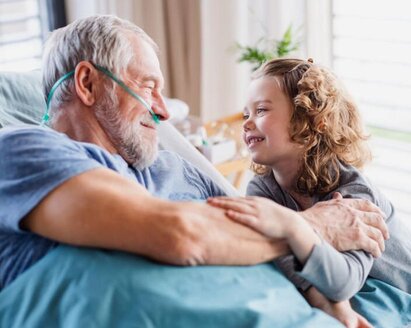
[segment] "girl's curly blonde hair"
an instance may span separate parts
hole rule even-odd
[[[340,177],[339,166],[340,162],[360,168],[371,159],[371,153],[365,141],[369,138],[364,132],[357,106],[334,75],[328,70],[312,63],[312,60],[306,61],[298,59],[275,59],[266,63],[254,73],[253,79],[265,77],[274,77],[278,80],[283,91],[289,97],[294,109],[291,117],[289,134],[292,141],[303,146],[303,153],[301,171],[298,177],[295,188],[298,193],[309,195],[322,194],[329,192],[338,186]],[[253,163],[252,168],[256,174],[265,174],[269,171],[268,167]]]

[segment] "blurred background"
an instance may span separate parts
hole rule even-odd
[[[252,70],[256,64],[255,59],[286,55],[304,58],[312,57],[315,62],[332,68],[343,81],[356,100],[371,136],[374,161],[365,171],[393,202],[401,213],[411,221],[411,36],[411,4],[405,0],[164,0],[0,0],[0,71],[25,71],[41,68],[42,45],[49,32],[78,18],[96,14],[113,14],[131,21],[143,28],[158,44],[161,50],[160,60],[166,81],[165,95],[185,102],[189,109],[189,124],[196,123],[196,129],[204,125],[208,131],[215,129],[227,139],[237,139],[236,114],[242,111],[246,92]],[[217,165],[230,164],[237,159],[248,157],[238,144],[236,154]],[[242,191],[251,175],[247,170],[235,183]],[[229,166],[225,176],[236,172],[234,166]]]

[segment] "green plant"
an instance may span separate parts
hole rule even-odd
[[[244,46],[236,42],[236,46],[240,53],[239,62],[248,62],[253,65],[252,69],[255,70],[261,66],[265,62],[274,58],[284,57],[288,55],[292,52],[298,49],[299,43],[298,41],[294,41],[294,33],[291,24],[285,32],[281,40],[268,39],[264,37],[259,39],[254,46]]]

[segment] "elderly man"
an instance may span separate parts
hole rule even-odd
[[[43,85],[50,105],[51,129],[42,127],[17,127],[3,129],[0,133],[0,149],[2,156],[0,169],[0,287],[4,287],[59,243],[119,250],[140,254],[159,261],[180,265],[213,264],[254,264],[270,260],[288,252],[288,247],[283,240],[272,241],[226,218],[223,211],[205,204],[185,200],[202,199],[223,194],[219,187],[194,167],[173,153],[157,151],[156,119],[166,120],[169,116],[162,97],[163,78],[159,65],[156,45],[141,29],[130,23],[111,16],[96,16],[76,21],[66,27],[53,32],[45,47],[43,67]],[[369,203],[357,200],[334,200],[319,204],[299,214],[279,206],[275,214],[289,217],[290,221],[303,218],[309,222],[320,222],[312,217],[322,217],[322,224],[314,228],[340,250],[361,248],[377,254],[380,250],[386,230],[380,212]]]

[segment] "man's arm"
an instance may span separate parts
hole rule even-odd
[[[253,231],[226,218],[223,211],[201,203],[174,203],[153,197],[140,185],[124,178],[112,171],[104,168],[98,168],[81,174],[66,181],[45,197],[36,208],[20,222],[23,228],[56,241],[73,245],[91,247],[98,247],[126,251],[146,256],[159,261],[180,265],[211,264],[233,264],[244,265],[260,263],[270,260],[289,251],[284,242],[270,240]]]

